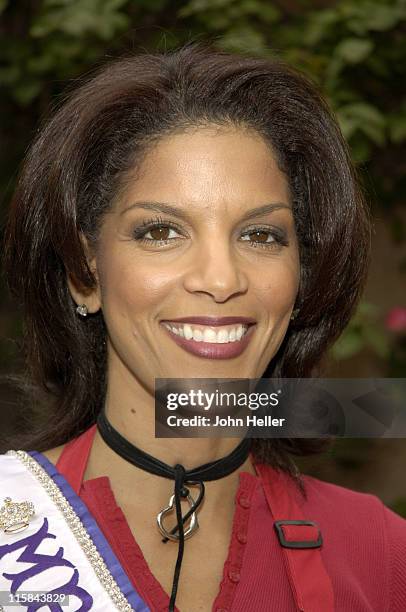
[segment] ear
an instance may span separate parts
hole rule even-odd
[[[72,297],[78,306],[85,304],[89,313],[96,313],[101,307],[101,298],[100,285],[97,270],[96,256],[92,253],[87,240],[85,236],[81,232],[80,238],[84,247],[85,252],[88,265],[90,269],[93,273],[96,279],[96,286],[93,288],[86,287],[75,277],[72,274],[68,273],[67,278],[68,287]]]

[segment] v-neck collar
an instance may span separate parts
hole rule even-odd
[[[93,426],[66,445],[57,463],[57,470],[63,474],[77,494],[82,497],[107,537],[116,554],[137,590],[155,612],[167,612],[170,597],[152,572],[131,530],[124,513],[117,503],[108,476],[103,476],[83,481],[97,426]],[[213,610],[230,609],[240,578],[245,548],[248,538],[250,511],[255,490],[260,482],[260,476],[241,470],[235,497],[231,536],[218,592],[213,604]],[[257,472],[254,461],[254,468]]]

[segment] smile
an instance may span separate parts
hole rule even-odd
[[[213,359],[225,359],[235,357],[241,354],[248,345],[256,325],[238,324],[215,326],[201,325],[177,322],[166,321],[161,323],[174,342],[187,351],[198,356]]]
[[[248,330],[248,325],[233,325],[223,326],[216,329],[211,326],[183,324],[178,324],[166,322],[162,324],[175,334],[190,340],[192,339],[197,342],[216,343],[220,344],[225,343],[240,341]]]

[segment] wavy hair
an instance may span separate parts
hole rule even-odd
[[[24,446],[43,450],[66,442],[93,424],[103,403],[106,389],[106,332],[102,311],[79,322],[66,282],[67,272],[85,287],[94,287],[96,281],[88,266],[80,232],[94,245],[104,216],[132,171],[138,167],[151,144],[162,137],[200,125],[232,125],[254,130],[269,143],[289,181],[300,256],[300,289],[295,307],[300,310],[263,377],[314,377],[327,350],[346,327],[358,301],[365,282],[370,255],[370,219],[345,142],[333,114],[312,81],[279,60],[252,57],[216,50],[210,43],[190,43],[166,53],[144,53],[111,61],[97,70],[68,94],[39,132],[26,157],[10,207],[5,234],[5,269],[9,287],[23,305],[24,339],[28,378],[52,399],[52,407],[46,423],[32,430]],[[258,459],[294,473],[292,454],[302,455],[322,449],[323,441],[301,439],[253,439],[253,451]]]

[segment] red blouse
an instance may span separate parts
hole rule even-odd
[[[307,519],[316,521],[320,525],[323,536],[322,559],[332,582],[335,600],[335,612],[406,612],[406,521],[383,505],[377,497],[352,491],[305,475],[306,500],[296,487],[292,493]],[[297,610],[284,565],[283,552],[273,527],[274,521],[265,498],[261,477],[240,471],[238,489],[236,495],[231,538],[218,594],[212,606],[213,612],[259,612],[273,610],[292,612]],[[151,571],[121,509],[117,506],[108,477],[100,477],[82,482],[96,427],[94,426],[66,445],[57,463],[57,468],[80,496],[97,522],[136,590],[153,612],[167,612],[170,598]]]

